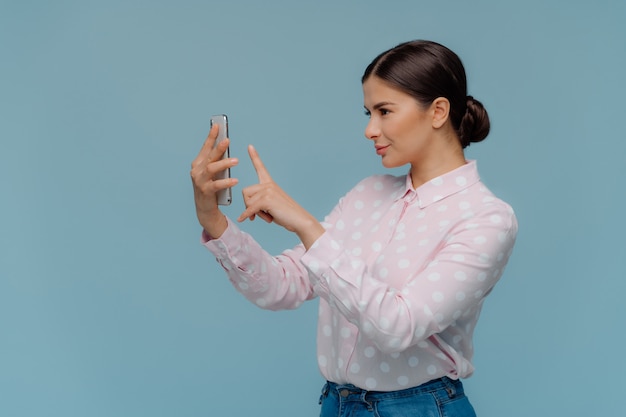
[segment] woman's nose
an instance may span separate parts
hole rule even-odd
[[[380,134],[380,129],[375,121],[371,118],[370,119],[365,129],[365,136],[366,138],[371,140],[377,138]]]

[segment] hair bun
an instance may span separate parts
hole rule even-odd
[[[459,129],[459,137],[463,148],[467,147],[473,142],[479,142],[485,139],[489,133],[490,129],[490,121],[486,110],[481,102],[468,95],[466,98],[466,111],[461,121]]]

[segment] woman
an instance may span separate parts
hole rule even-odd
[[[517,221],[511,207],[497,198],[480,181],[475,161],[466,161],[462,150],[472,142],[482,141],[489,133],[489,118],[481,103],[467,95],[465,70],[458,56],[444,46],[430,41],[411,41],[383,52],[368,66],[362,78],[365,110],[370,119],[364,132],[387,168],[410,165],[407,176],[378,175],[365,178],[343,197],[322,224],[286,194],[271,178],[254,147],[248,149],[260,182],[242,190],[246,208],[237,221],[260,217],[296,234],[302,243],[276,257],[269,256],[252,238],[218,210],[215,192],[238,183],[236,179],[212,180],[218,171],[237,165],[237,158],[220,160],[228,141],[212,149],[218,131],[212,129],[191,170],[196,206],[205,246],[217,257],[235,287],[251,301],[266,309],[290,309],[319,296],[318,363],[326,381],[320,402],[322,416],[359,415],[397,416],[424,415],[475,416],[460,380],[472,374],[473,332],[484,300],[499,279],[512,250],[517,232]]]

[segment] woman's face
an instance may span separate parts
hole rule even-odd
[[[364,106],[370,119],[365,130],[365,136],[374,142],[376,153],[382,157],[383,166],[390,168],[402,166],[406,164],[417,165],[427,157],[432,144],[432,119],[431,112],[427,109],[423,109],[413,97],[402,91],[392,87],[376,76],[371,76],[363,83],[364,101]]]

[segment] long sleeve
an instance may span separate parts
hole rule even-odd
[[[313,290],[308,277],[308,272],[299,261],[304,251],[304,247],[300,245],[288,250],[277,256],[271,256],[248,234],[242,231],[235,223],[228,219],[228,227],[222,236],[218,239],[209,239],[203,237],[203,245],[213,253],[226,272],[233,286],[249,300],[262,308],[271,310],[292,309],[299,307],[303,302],[314,297]]]

